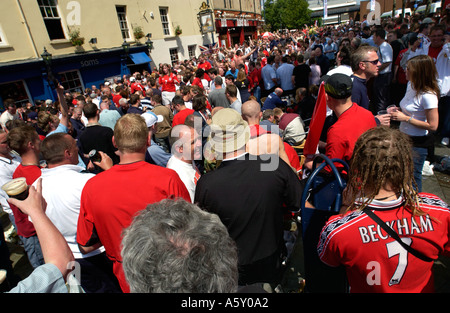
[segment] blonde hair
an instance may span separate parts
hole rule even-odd
[[[37,126],[41,129],[46,133],[48,133],[50,129],[50,127],[49,123],[51,122],[55,122],[59,121],[59,118],[55,115],[53,115],[49,113],[44,111],[40,111],[38,114],[37,122]]]
[[[116,145],[120,152],[129,152],[127,153],[139,152],[146,149],[147,145],[149,132],[145,121],[143,117],[138,114],[129,113],[121,117],[116,123],[114,130],[114,140]]]
[[[246,79],[246,75],[245,70],[241,69],[238,72],[237,76],[236,81],[240,81],[241,82],[245,80]]]

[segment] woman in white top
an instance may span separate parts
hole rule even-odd
[[[436,131],[439,121],[438,110],[439,88],[437,79],[438,75],[432,58],[427,55],[421,55],[410,59],[407,64],[406,71],[406,78],[408,82],[406,94],[400,103],[401,111],[392,112],[391,116],[393,120],[401,121],[400,130],[411,137],[413,144],[414,158],[414,176],[419,193],[422,188],[422,168],[425,160],[428,154],[428,148],[434,144],[433,138],[427,134],[431,131]]]
[[[320,83],[320,77],[322,76],[320,66],[316,64],[316,62],[315,57],[311,57],[309,60],[309,65],[311,69],[310,81],[310,85],[319,85]]]

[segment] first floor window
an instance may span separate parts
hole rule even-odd
[[[160,15],[163,31],[164,35],[170,35],[169,19],[168,14],[168,8],[160,8]]]
[[[124,6],[116,6],[116,10],[118,18],[120,28],[122,36],[123,39],[126,40],[130,38],[130,34],[127,20],[126,13],[126,7]]]
[[[188,50],[189,58],[192,58],[196,56],[195,54],[196,50],[196,45],[190,45],[189,47],[188,45]]]
[[[172,65],[173,65],[179,61],[178,54],[178,50],[177,48],[173,48],[169,50],[171,61]]]
[[[38,3],[40,10],[42,16],[49,36],[50,40],[65,39],[65,35],[63,29],[57,6],[57,0],[38,0]]]

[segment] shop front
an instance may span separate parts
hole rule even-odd
[[[244,41],[248,41],[249,37],[256,39],[261,28],[262,21],[259,15],[251,14],[242,15],[224,14],[216,14],[215,20],[216,26],[216,31],[219,38],[219,46],[229,48],[235,45],[235,44],[242,45]]]
[[[146,46],[130,47],[126,54],[123,49],[119,48],[60,56],[51,57],[51,63],[46,63],[41,59],[10,62],[0,64],[0,106],[3,111],[3,101],[8,98],[13,98],[18,106],[24,105],[28,102],[33,103],[37,100],[56,99],[56,95],[52,81],[48,77],[54,76],[67,91],[82,91],[93,86],[99,87],[107,78],[120,77],[138,71],[146,70],[151,71],[150,60]]]

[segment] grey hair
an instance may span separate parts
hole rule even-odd
[[[359,63],[363,61],[367,57],[367,53],[370,51],[377,53],[379,48],[367,45],[362,45],[357,48],[351,55],[351,67],[354,72],[356,72],[359,68]]]
[[[238,284],[238,260],[236,244],[230,237],[226,228],[222,223],[217,215],[203,211],[195,205],[184,200],[171,200],[168,199],[149,205],[136,216],[129,227],[124,230],[122,244],[123,271],[132,293],[223,293],[236,292]]]

